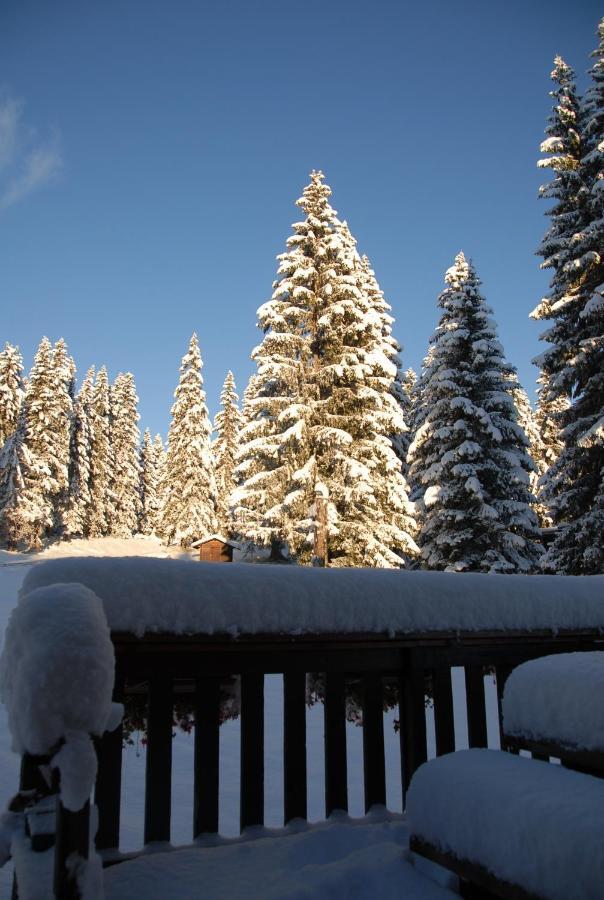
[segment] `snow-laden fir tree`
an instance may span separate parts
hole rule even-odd
[[[544,149],[555,155],[548,161],[555,175],[547,190],[558,202],[550,212],[553,224],[558,226],[558,252],[547,257],[549,233],[541,250],[547,264],[552,258],[554,271],[549,294],[532,313],[533,317],[551,321],[550,327],[542,336],[550,346],[536,361],[547,379],[547,398],[550,404],[557,398],[569,401],[559,416],[563,446],[559,457],[544,477],[542,496],[549,506],[557,526],[556,538],[548,553],[548,564],[561,574],[591,574],[604,571],[604,550],[601,538],[601,503],[604,462],[604,152],[604,25],[603,19],[599,27],[600,42],[591,71],[592,82],[578,113],[576,103],[568,102],[569,86],[554,113],[563,122],[562,108],[564,104],[572,124],[559,129],[558,143],[545,143]]]
[[[109,383],[106,368],[102,367],[97,374],[94,385],[90,407],[91,448],[90,457],[90,502],[87,519],[86,528],[89,537],[95,538],[107,535],[110,530],[113,505],[112,487],[114,466],[114,456],[111,441],[110,402]]]
[[[229,535],[233,529],[230,509],[231,495],[235,487],[234,474],[239,443],[239,435],[242,425],[242,418],[233,373],[229,371],[225,379],[220,397],[221,410],[216,414],[214,425],[215,438],[212,444],[212,454],[216,487],[216,512],[218,529],[222,534]]]
[[[530,491],[536,501],[533,505],[541,527],[549,527],[552,523],[546,508],[540,501],[540,479],[546,470],[545,455],[545,449],[540,430],[527,393],[521,385],[515,372],[505,377],[509,380],[509,387],[517,413],[517,420],[528,440],[528,452],[534,468],[530,475]]]
[[[157,434],[153,442],[148,427],[144,433],[139,459],[140,471],[140,509],[139,530],[142,534],[149,535],[155,534],[158,526],[158,517],[161,504],[160,483],[164,452],[161,436]]]
[[[384,401],[390,408],[390,415],[401,430],[390,436],[393,448],[399,459],[403,472],[406,467],[406,456],[410,439],[410,433],[406,415],[409,411],[404,383],[405,377],[402,370],[401,353],[402,349],[392,332],[394,319],[391,315],[391,307],[386,301],[367,256],[363,255],[359,260],[360,268],[361,291],[367,295],[370,303],[369,317],[374,323],[377,352],[373,361],[374,365],[379,366],[383,355],[390,365],[380,368],[380,375],[385,378],[393,377],[389,391],[395,403],[393,404],[385,397]],[[343,228],[347,231],[347,225],[343,222]]]
[[[537,542],[539,531],[528,488],[532,464],[527,453],[527,439],[519,425],[508,382],[513,369],[505,360],[490,310],[479,292],[479,281],[471,264],[461,252],[445,275],[446,287],[437,300],[443,312],[431,342],[427,370],[422,373],[425,413],[409,451],[412,477],[424,486],[423,511],[419,542],[425,567],[451,571],[516,572],[530,573],[538,567],[541,551]]]
[[[190,341],[188,352],[182,359],[179,382],[174,394],[175,401],[171,411],[172,419],[168,436],[168,447],[163,482],[163,503],[160,513],[160,531],[168,544],[179,543],[185,547],[196,539],[214,533],[216,525],[216,491],[212,467],[210,444],[211,424],[209,419],[201,371],[202,363],[197,336],[193,334]]]
[[[94,368],[90,368],[84,377],[80,390],[74,400],[71,436],[68,501],[64,514],[64,535],[69,538],[87,536],[87,525],[90,512],[91,496],[91,463],[92,441],[91,416],[94,388]]]
[[[402,430],[390,390],[397,372],[379,342],[378,316],[366,291],[354,243],[329,203],[330,190],[320,172],[314,172],[298,202],[306,219],[295,224],[285,252],[278,257],[279,267],[272,298],[258,310],[259,325],[266,335],[252,355],[258,365],[252,398],[247,398],[256,409],[255,420],[244,425],[237,477],[241,480],[234,496],[244,533],[265,543],[280,541],[303,563],[317,556],[331,565],[400,566],[402,554],[416,551],[410,532],[415,528],[399,463],[389,438]]]
[[[39,548],[44,537],[50,534],[56,526],[56,511],[66,495],[68,482],[69,443],[71,408],[65,377],[67,359],[63,343],[53,350],[49,340],[44,337],[38,348],[23,399],[19,427],[4,459],[3,494],[2,502],[7,540],[11,545],[22,543],[31,548]]]
[[[70,479],[70,464],[72,443],[74,395],[76,370],[74,360],[69,355],[67,345],[62,337],[54,344],[52,361],[53,371],[54,414],[55,442],[55,459],[54,464],[57,482],[57,494],[54,501],[54,520],[53,530],[56,535],[62,535],[65,529],[64,519],[68,503]]]
[[[129,537],[136,532],[140,513],[140,481],[139,450],[140,434],[137,424],[139,420],[138,399],[133,375],[129,373],[118,373],[110,394],[111,409],[110,413],[111,425],[110,437],[113,454],[113,467],[111,488],[113,509],[110,524],[110,533],[120,537]]]
[[[24,392],[23,375],[23,360],[18,348],[6,342],[5,348],[0,354],[0,448],[16,430],[22,400]]]

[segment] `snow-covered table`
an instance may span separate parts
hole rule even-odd
[[[604,780],[592,776],[604,774],[604,651],[551,655],[520,664],[507,679],[503,700],[504,746],[516,752],[527,748],[537,758],[527,759],[500,751],[473,750],[447,754],[420,767],[415,774],[408,794],[408,809],[412,850],[456,872],[460,877],[499,897],[523,900],[600,900],[604,891],[604,853],[601,836],[604,825]],[[548,763],[551,756],[561,760],[565,767]]]
[[[462,876],[502,897],[543,898],[550,900],[601,900],[604,888],[604,853],[602,843],[604,824],[604,780],[539,761],[524,758],[500,751],[474,749],[446,755],[423,765],[415,773],[408,796],[408,812],[412,849],[456,871]]]
[[[503,703],[503,713],[507,749],[526,749],[539,756],[560,758],[569,767],[604,775],[604,651],[556,654],[530,661],[517,667],[507,679]]]

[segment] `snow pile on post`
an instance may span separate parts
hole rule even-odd
[[[7,709],[13,751],[41,755],[52,753],[62,739],[75,732],[102,735],[114,714],[112,695],[114,672],[114,652],[101,601],[90,589],[80,584],[64,584],[58,583],[27,592],[22,592],[19,603],[12,613],[7,628],[0,664],[0,696]]]
[[[421,766],[414,775],[408,795],[407,814],[411,833],[460,858],[482,865],[499,878],[519,885],[532,894],[552,900],[601,900],[604,881],[604,855],[602,851],[602,811],[604,807],[604,780],[564,769],[560,767],[498,751],[473,749],[443,756]]]
[[[365,569],[317,569],[302,567],[234,565],[217,566],[173,560],[133,558],[79,559],[53,560],[33,568],[25,578],[22,593],[58,582],[80,582],[102,598],[109,629],[141,636],[149,632],[180,634],[229,634],[376,633],[387,634],[444,631],[541,630],[555,632],[565,629],[604,629],[604,576],[578,577],[493,575]]]
[[[503,705],[505,729],[509,735],[521,735],[533,740],[544,740],[582,749],[604,751],[604,704],[597,699],[604,697],[604,651],[570,653],[548,656],[525,663],[513,670],[506,683]]]

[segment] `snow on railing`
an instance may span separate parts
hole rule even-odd
[[[101,601],[91,590],[79,584],[53,584],[23,594],[8,623],[0,664],[0,696],[7,709],[13,750],[23,756],[21,790],[3,818],[4,862],[11,854],[15,860],[20,900],[51,896],[95,900],[103,896],[101,863],[94,850],[90,851],[90,796],[97,776],[97,758],[92,738],[118,727],[124,708],[112,702],[115,660],[113,648]],[[46,825],[55,805],[55,851],[51,851],[53,828]],[[54,888],[51,887],[54,857]]]

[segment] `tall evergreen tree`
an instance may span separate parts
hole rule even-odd
[[[168,438],[168,446],[163,484],[164,495],[160,518],[161,532],[168,544],[178,542],[185,547],[196,539],[214,531],[216,523],[215,511],[216,491],[212,468],[210,445],[211,425],[209,420],[201,372],[202,364],[197,335],[192,334],[188,351],[181,362],[179,383],[175,391],[175,402],[172,408],[172,418]]]
[[[528,441],[528,453],[534,467],[530,475],[530,490],[535,500],[533,507],[537,515],[541,527],[549,527],[552,523],[545,506],[540,500],[540,479],[546,471],[545,456],[546,452],[540,430],[527,393],[519,382],[516,374],[509,375],[510,390],[517,414],[517,420]]]
[[[140,520],[139,529],[142,534],[151,535],[155,533],[158,525],[158,516],[161,506],[160,483],[164,451],[162,439],[159,433],[152,442],[149,429],[146,429],[140,451],[139,463],[140,467]]]
[[[67,507],[64,515],[65,537],[87,537],[87,524],[90,513],[91,497],[91,463],[92,441],[91,416],[94,388],[94,368],[90,368],[86,374],[74,402],[70,457],[69,484]]]
[[[108,535],[110,528],[110,521],[113,504],[111,489],[113,480],[114,462],[113,449],[111,444],[110,400],[109,385],[106,368],[102,367],[97,374],[93,390],[90,411],[91,446],[90,459],[90,502],[86,525],[88,536],[94,538]]]
[[[140,512],[140,479],[139,450],[140,434],[137,424],[140,417],[138,413],[138,399],[133,375],[129,373],[121,373],[116,377],[111,394],[111,443],[113,454],[113,466],[111,490],[114,510],[110,522],[110,532],[116,536],[129,537],[137,530]]]
[[[568,405],[559,415],[563,449],[544,480],[543,497],[548,502],[558,528],[556,538],[548,554],[550,566],[564,574],[590,574],[604,571],[604,551],[601,540],[601,500],[604,469],[604,252],[604,156],[601,150],[604,140],[604,23],[603,19],[599,27],[600,42],[591,72],[592,82],[580,111],[573,102],[571,137],[559,136],[559,144],[545,145],[545,149],[558,154],[549,163],[556,173],[547,189],[560,202],[549,212],[561,230],[560,250],[555,260],[551,291],[532,314],[535,318],[553,321],[543,337],[552,346],[536,360],[546,375],[549,404],[556,398],[568,399]],[[564,206],[560,197],[569,180],[574,188],[563,195]]]
[[[314,172],[299,202],[306,219],[295,224],[285,252],[279,256],[279,271],[272,298],[257,313],[265,338],[252,355],[258,365],[253,400],[256,427],[245,425],[238,474],[248,472],[235,494],[239,508],[250,510],[248,529],[266,542],[280,540],[304,563],[317,556],[317,546],[323,547],[330,565],[401,565],[401,553],[414,553],[416,548],[410,533],[414,526],[399,464],[389,437],[399,432],[390,391],[395,372],[378,341],[379,318],[366,288],[351,234],[343,228],[329,202],[331,191],[320,172]]]
[[[220,397],[221,409],[215,417],[214,428],[216,437],[212,445],[212,455],[216,485],[217,511],[217,527],[223,534],[229,534],[232,530],[230,507],[230,499],[235,486],[234,476],[242,419],[238,404],[238,397],[233,373],[228,371]]]
[[[25,419],[25,413],[22,406],[18,419],[17,426],[0,451],[0,537],[9,549],[17,549],[20,544],[28,548],[39,548],[41,544],[41,536],[52,523],[52,508],[49,504],[44,489],[50,479],[50,473],[46,463],[33,453],[28,444],[28,434]]]
[[[5,348],[0,354],[0,448],[17,429],[19,413],[24,392],[23,375],[23,361],[18,348],[6,342]]]
[[[411,477],[422,484],[424,511],[419,539],[424,564],[429,568],[453,571],[534,572],[539,562],[538,527],[528,487],[532,466],[526,451],[527,439],[519,425],[508,381],[514,370],[505,360],[490,311],[479,291],[479,282],[473,267],[461,252],[445,275],[446,287],[437,300],[443,311],[427,359],[428,368],[422,373],[424,414],[410,449]]]

